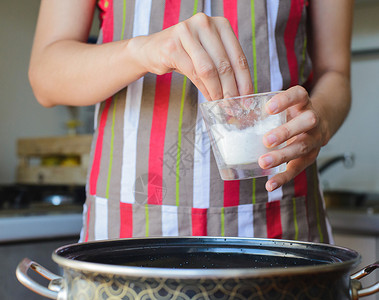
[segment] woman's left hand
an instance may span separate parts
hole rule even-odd
[[[297,175],[316,160],[321,147],[325,144],[326,131],[321,124],[319,115],[312,105],[307,91],[302,86],[295,86],[274,96],[266,105],[266,110],[271,114],[275,114],[287,109],[287,123],[268,132],[263,138],[263,142],[267,148],[275,147],[287,141],[286,146],[263,155],[259,158],[259,164],[261,168],[265,169],[277,166],[283,163],[287,163],[287,167],[285,172],[277,174],[268,180],[266,184],[266,190],[272,191],[293,179]]]

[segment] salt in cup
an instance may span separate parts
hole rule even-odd
[[[268,114],[265,108],[266,103],[275,95],[280,92],[269,92],[206,102],[201,104],[200,107],[210,140],[220,174],[223,180],[240,180],[272,175],[285,171],[286,167],[285,163],[273,168],[267,169],[262,169],[257,162],[260,156],[273,150],[283,147],[284,144],[269,149],[264,146],[263,141],[263,136],[269,131],[285,123],[286,121],[286,111],[273,115]]]

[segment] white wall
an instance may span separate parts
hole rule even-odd
[[[69,111],[66,107],[44,108],[38,104],[33,94],[28,81],[27,73],[30,54],[40,1],[35,0],[21,1],[0,1],[0,106],[0,184],[11,183],[15,181],[15,172],[17,164],[16,145],[17,139],[23,137],[35,137],[59,135],[66,134],[66,129],[65,122],[70,119],[70,115]],[[81,109],[80,114],[86,115],[86,109]]]
[[[325,188],[338,189],[379,192],[379,75],[379,50],[378,53],[369,55],[361,55],[353,56],[352,61],[352,91],[353,97],[352,108],[348,117],[344,124],[328,145],[321,150],[318,161],[322,162],[327,158],[347,152],[353,152],[356,158],[354,167],[346,170],[340,162],[323,173],[322,178]],[[379,1],[357,1],[355,7],[355,15],[352,46],[353,50],[379,49]]]

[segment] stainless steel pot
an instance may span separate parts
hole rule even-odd
[[[360,255],[352,250],[331,245],[303,242],[281,240],[242,238],[188,237],[180,238],[166,238],[124,239],[68,245],[55,250],[52,259],[64,269],[63,277],[53,274],[35,262],[25,259],[17,267],[16,274],[19,281],[35,292],[51,299],[69,300],[74,299],[214,299],[316,299],[329,300],[356,299],[379,292],[379,282],[368,288],[362,288],[358,280],[379,267],[379,263],[374,264],[351,276],[350,271],[360,261]],[[27,274],[29,268],[50,280],[49,288],[43,287],[31,279]]]

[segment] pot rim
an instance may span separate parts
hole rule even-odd
[[[358,264],[361,260],[360,254],[354,250],[338,246],[320,243],[277,239],[230,237],[163,237],[137,238],[102,240],[90,242],[72,244],[60,247],[53,252],[52,259],[61,267],[81,272],[90,272],[113,275],[118,275],[132,277],[166,278],[189,279],[211,279],[269,277],[276,276],[293,276],[340,271],[347,272]],[[288,268],[282,267],[249,269],[245,268],[191,269],[180,269],[113,265],[94,262],[87,262],[63,257],[58,254],[61,250],[70,247],[75,247],[84,244],[88,245],[101,243],[114,242],[125,240],[133,240],[137,241],[146,240],[172,240],[170,239],[191,240],[201,239],[214,240],[235,241],[239,240],[254,241],[261,244],[274,245],[277,247],[284,246],[292,246],[311,247],[321,249],[325,249],[349,252],[354,258],[345,261],[325,263],[320,265],[291,267]]]

